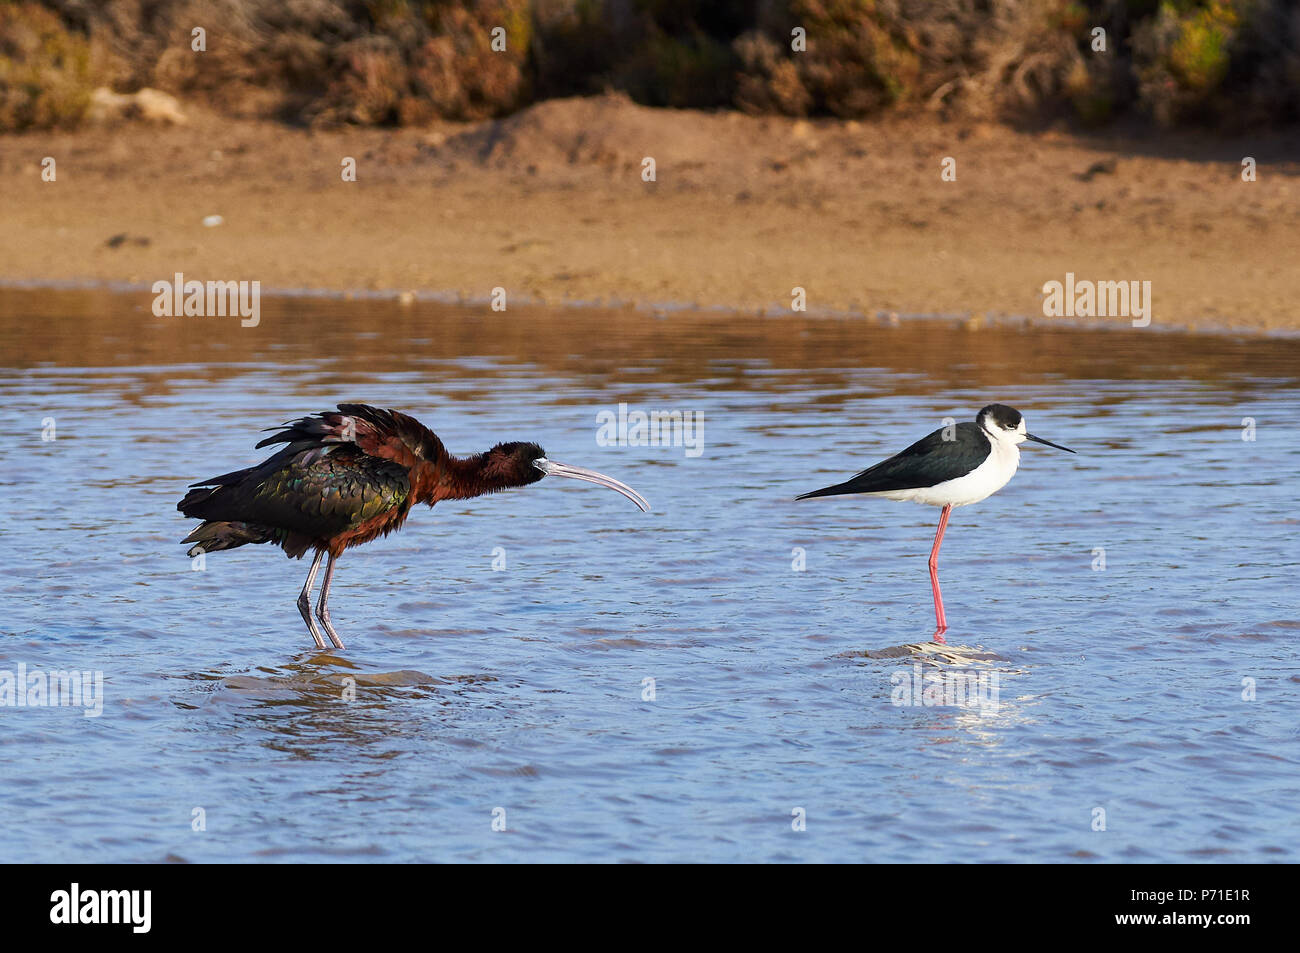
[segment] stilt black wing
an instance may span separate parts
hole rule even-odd
[[[991,443],[977,422],[965,422],[937,430],[895,455],[857,474],[850,480],[801,495],[796,499],[803,499],[839,495],[904,490],[930,486],[966,475],[985,461],[991,449]]]

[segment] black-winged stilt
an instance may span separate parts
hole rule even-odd
[[[801,495],[796,499],[852,494],[861,494],[943,507],[928,564],[934,598],[937,628],[932,640],[942,644],[947,626],[937,573],[937,557],[952,508],[979,502],[1005,486],[1016,472],[1020,457],[1019,444],[1028,440],[1073,453],[1072,450],[1028,433],[1021,413],[1005,405],[992,403],[981,410],[973,422],[965,422],[938,429],[897,454],[863,471],[850,480]]]

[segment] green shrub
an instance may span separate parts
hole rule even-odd
[[[1204,94],[1216,88],[1226,75],[1229,61],[1228,46],[1238,22],[1234,10],[1222,3],[1214,3],[1209,8],[1197,11],[1181,22],[1179,33],[1168,55],[1168,64],[1171,72],[1184,87],[1192,92]]]
[[[1162,125],[1169,126],[1193,116],[1210,116],[1217,107],[1222,111],[1218,94],[1229,71],[1232,49],[1240,18],[1233,4],[1215,1],[1202,4],[1175,4],[1164,0],[1155,15],[1134,30],[1133,46],[1141,105]]]
[[[89,107],[93,85],[91,48],[86,38],[68,30],[54,13],[33,3],[6,4],[0,5],[0,131],[15,131],[73,126],[81,120]]]

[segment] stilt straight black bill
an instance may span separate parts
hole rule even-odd
[[[1036,436],[1031,434],[1026,434],[1026,439],[1058,449],[1068,452],[1075,453],[1075,451]]]

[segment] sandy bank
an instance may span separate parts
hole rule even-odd
[[[778,311],[789,308],[794,286],[805,288],[809,310],[1043,316],[1041,286],[1070,272],[1083,279],[1151,281],[1154,325],[1300,330],[1300,152],[1294,132],[1247,141],[1087,138],[958,124],[818,122],[647,109],[614,97],[547,102],[504,121],[418,130],[357,129],[322,133],[192,114],[186,126],[123,125],[0,138],[4,201],[0,217],[0,280],[152,283],[182,271],[187,277],[260,280],[264,288],[449,292],[481,302],[499,285],[517,300],[661,303]],[[1258,182],[1241,181],[1242,156],[1258,159]],[[55,158],[57,181],[42,182],[41,161]],[[941,180],[943,157],[956,159],[956,181]],[[356,182],[341,177],[344,157],[356,159]],[[643,180],[643,158],[655,159],[656,182]]]

